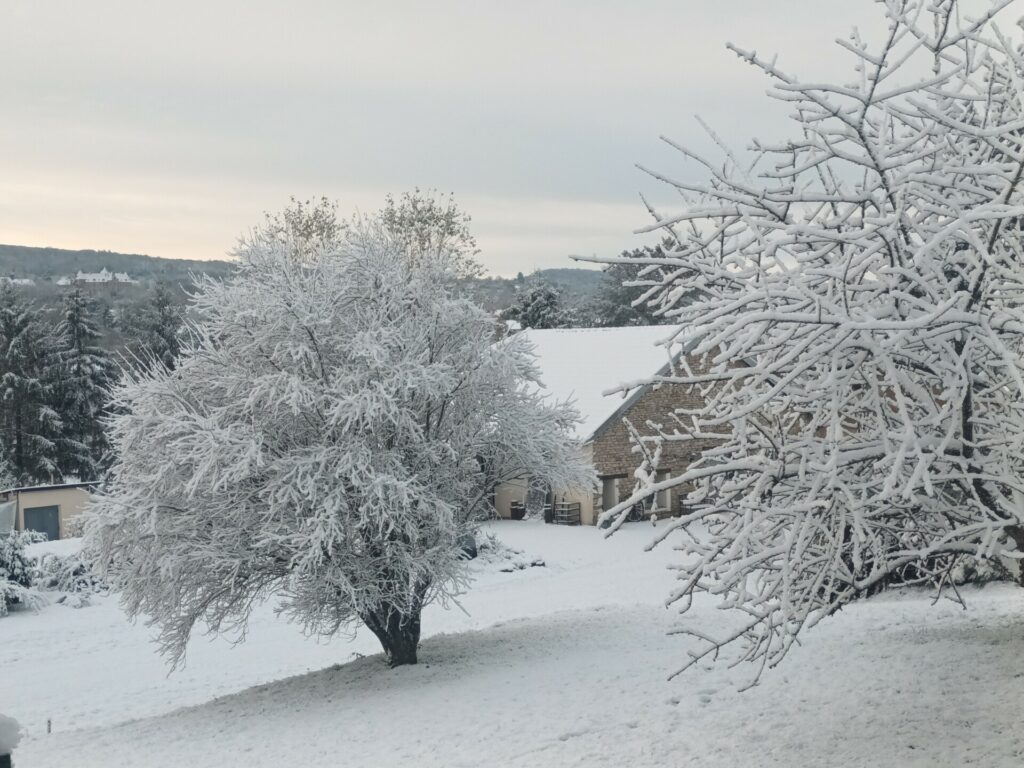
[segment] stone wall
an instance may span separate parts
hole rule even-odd
[[[649,421],[659,424],[667,431],[672,431],[673,420],[671,415],[676,408],[698,408],[702,403],[701,397],[693,388],[680,385],[663,384],[657,388],[650,388],[632,403],[627,410],[609,421],[592,442],[593,463],[600,480],[607,478],[617,478],[618,497],[621,501],[632,494],[635,482],[634,473],[641,461],[638,454],[633,453],[628,431],[622,419],[627,418],[643,434],[650,434],[655,431],[646,426]],[[659,470],[669,470],[670,476],[675,476],[686,470],[705,448],[715,444],[710,439],[683,443],[669,442],[664,443]],[[691,489],[689,485],[671,489],[668,509],[658,516],[673,516],[679,513],[679,498]],[[600,488],[594,498],[595,518],[604,509]],[[691,365],[696,371],[697,363],[691,359]]]

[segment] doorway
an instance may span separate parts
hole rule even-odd
[[[52,506],[34,507],[24,509],[24,529],[45,533],[50,541],[54,541],[60,539],[59,512],[59,506]]]

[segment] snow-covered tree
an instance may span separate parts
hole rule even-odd
[[[106,406],[106,390],[110,382],[111,366],[105,352],[95,344],[101,335],[95,325],[94,312],[88,297],[77,286],[64,296],[63,314],[55,329],[60,366],[60,381],[57,405],[62,421],[58,460],[62,474],[83,479],[96,479],[107,450],[106,434],[102,421]]]
[[[132,329],[135,340],[129,347],[129,354],[144,364],[155,363],[173,369],[181,344],[180,334],[184,324],[184,320],[180,303],[175,301],[172,291],[181,291],[162,282],[158,282],[149,293],[147,300],[133,320]]]
[[[12,286],[0,284],[0,463],[19,484],[52,482],[59,478],[58,443],[62,427],[60,416],[53,406],[59,373],[53,337]]]
[[[479,250],[470,229],[471,217],[457,205],[452,194],[445,197],[432,190],[417,190],[404,193],[396,200],[393,195],[388,195],[378,217],[381,226],[406,254],[408,259],[435,258],[437,254],[444,253],[455,276],[464,279],[481,277],[484,270],[476,258]]]
[[[41,597],[32,584],[33,570],[32,560],[26,553],[26,546],[45,540],[45,535],[35,532],[10,531],[0,534],[0,617],[5,616],[12,605],[38,606]]]
[[[10,464],[5,451],[0,451],[0,489],[5,489],[13,487],[17,484],[17,477]]]
[[[533,279],[517,288],[512,304],[502,312],[502,319],[518,321],[524,328],[547,329],[566,326],[566,314],[562,306],[562,295],[558,289],[544,280]]]
[[[662,536],[675,532],[685,555],[673,600],[685,611],[699,592],[716,596],[736,621],[720,635],[686,623],[681,629],[699,638],[690,665],[736,640],[742,658],[773,666],[785,656],[803,630],[894,578],[943,584],[959,558],[1019,557],[1024,549],[1024,363],[1021,358],[1024,335],[1024,62],[1018,42],[993,22],[1007,0],[996,1],[972,21],[953,0],[884,0],[888,26],[879,45],[869,45],[856,33],[837,42],[853,60],[854,77],[844,84],[799,79],[774,60],[734,47],[740,58],[767,74],[795,120],[792,136],[776,144],[754,143],[750,164],[724,147],[721,159],[680,148],[707,176],[699,182],[653,174],[679,191],[686,203],[677,213],[657,212],[651,229],[671,239],[664,255],[647,258],[648,273],[664,276],[652,297],[678,329],[666,332],[672,350],[697,357],[699,366],[684,358],[661,381],[692,387],[703,403],[644,426],[638,441],[647,456],[635,496],[607,514],[610,519],[653,490],[675,486],[688,489],[687,510]],[[659,445],[695,440],[713,442],[697,462],[673,479],[654,482]]]
[[[594,294],[580,310],[584,324],[589,327],[618,327],[661,324],[664,320],[658,315],[658,304],[648,302],[648,293],[658,294],[662,276],[660,272],[646,270],[649,260],[659,258],[664,255],[660,247],[648,246],[620,253],[621,262],[609,265],[605,270],[603,279]],[[641,271],[646,272],[643,277],[638,276]]]
[[[112,395],[117,413],[109,422],[116,460],[86,522],[88,545],[105,581],[121,594],[131,615],[147,614],[160,629],[161,646],[177,662],[197,621],[217,632],[242,632],[253,604],[273,594],[283,600],[283,611],[311,631],[329,635],[361,622],[377,636],[393,665],[415,663],[423,606],[447,601],[467,585],[464,538],[493,513],[492,494],[497,483],[527,474],[563,488],[589,486],[594,480],[568,435],[576,415],[568,405],[543,401],[532,383],[538,374],[528,343],[518,337],[493,345],[494,321],[484,310],[452,295],[456,273],[447,250],[410,250],[408,239],[394,237],[389,223],[376,220],[354,222],[325,239],[298,239],[269,224],[251,233],[239,246],[239,273],[227,282],[200,281],[192,308],[199,319],[174,368],[127,373]]]

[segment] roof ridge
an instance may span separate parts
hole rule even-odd
[[[519,332],[546,332],[550,331],[565,332],[600,332],[649,329],[669,329],[673,326],[665,325],[638,325],[636,326],[621,326],[587,327],[553,328],[540,329],[525,327]]]

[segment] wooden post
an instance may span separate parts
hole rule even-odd
[[[5,755],[0,755],[0,768],[13,768],[12,756],[9,754]]]

